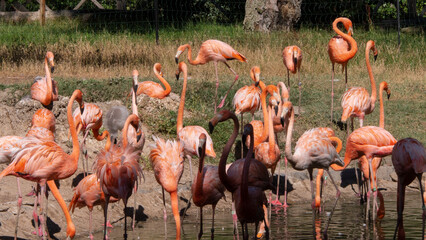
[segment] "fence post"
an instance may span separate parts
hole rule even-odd
[[[156,38],[156,42],[157,46],[159,44],[159,40],[158,25],[158,0],[154,0],[155,16],[155,24]]]
[[[397,4],[397,17],[398,33],[398,49],[400,46],[400,7],[399,0],[396,0]]]
[[[45,0],[41,0],[40,3],[40,21],[42,26],[46,25],[45,24]]]

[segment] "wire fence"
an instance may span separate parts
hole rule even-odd
[[[170,27],[178,27],[188,23],[207,22],[214,22],[222,24],[242,24],[244,19],[246,0],[240,0],[123,0],[73,0],[51,1],[47,0],[47,10],[59,12],[71,12],[73,16],[81,16],[88,25],[100,29],[120,30],[127,29],[138,31],[152,31],[157,28]],[[372,25],[390,29],[397,29],[398,25],[397,2],[400,6],[400,20],[401,27],[414,26],[421,26],[424,30],[426,23],[425,18],[426,2],[419,0],[326,0],[319,1],[314,0],[303,0],[301,6],[301,16],[295,27],[306,26],[328,26],[337,17],[342,16],[349,17],[355,25],[367,28]],[[35,0],[0,0],[0,12],[19,12],[19,14],[38,11],[40,4]],[[278,2],[287,2],[290,0],[278,0]],[[4,19],[11,15],[2,15]]]

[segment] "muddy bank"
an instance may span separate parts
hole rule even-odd
[[[161,188],[156,181],[150,167],[146,161],[152,142],[152,131],[144,124],[143,129],[146,134],[146,143],[143,153],[145,182],[141,182],[136,198],[137,224],[142,226],[147,221],[162,219],[163,215],[162,194]],[[13,135],[24,136],[29,128],[33,112],[42,107],[38,102],[26,97],[12,104],[10,99],[14,94],[6,90],[0,93],[0,136]],[[13,236],[15,219],[17,212],[16,200],[17,192],[15,177],[4,177],[0,183],[0,238],[7,236]],[[289,167],[288,175],[290,192],[288,196],[289,205],[303,202],[310,203],[310,185],[306,171],[298,172]],[[56,118],[56,140],[67,152],[71,152],[72,145],[68,138],[68,126],[66,116],[66,107],[69,97],[60,97],[58,102],[54,104],[53,112]],[[50,195],[48,207],[48,223],[49,231],[55,238],[64,239],[65,235],[66,223],[62,211],[54,198]],[[144,96],[139,97],[140,115],[143,117],[165,109],[177,109],[179,98],[175,93],[163,100],[152,100]],[[34,202],[34,197],[24,196],[20,215],[18,236],[25,239],[34,238],[33,232],[32,214]],[[354,172],[351,168],[341,172],[330,171],[340,187],[343,198],[352,198],[357,202],[352,186],[357,190]],[[390,158],[386,158],[378,173],[378,184],[380,188],[385,188],[390,192],[396,192],[396,176],[391,165]],[[81,157],[78,170],[72,177],[59,181],[59,189],[67,205],[72,198],[73,188],[82,177]],[[77,230],[77,236],[87,236],[89,231],[88,222],[88,208],[78,209],[71,215]],[[179,185],[179,193],[180,199],[179,206],[182,210],[190,197],[190,172],[187,163]],[[109,218],[112,224],[120,225],[124,223],[123,218],[123,202],[110,204],[109,213]],[[90,137],[86,140],[89,157],[89,167],[93,162],[96,155],[104,146],[105,142],[99,142]],[[100,206],[94,208],[93,215],[94,231],[102,231],[103,215]],[[104,114],[113,106],[124,103],[118,101],[95,103],[103,109]],[[217,207],[217,211],[229,211],[231,195],[227,194],[227,201],[220,201]],[[335,196],[335,191],[330,181],[327,181],[324,194],[329,199]],[[34,183],[26,181],[21,181],[23,195],[30,192]],[[129,199],[129,208],[126,212],[129,216],[132,215],[134,196]],[[167,214],[171,215],[170,198],[166,193]],[[197,209],[192,204],[187,213],[191,215],[196,214]],[[284,167],[282,163],[281,168],[281,185],[283,186]],[[194,159],[193,173],[195,173],[198,162]],[[8,164],[0,164],[0,170],[4,169]],[[129,217],[128,223],[132,223]],[[413,187],[417,186],[415,181]]]

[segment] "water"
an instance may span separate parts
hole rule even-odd
[[[370,220],[368,226],[365,221],[365,208],[359,204],[358,200],[354,198],[344,200],[340,199],[338,203],[328,230],[329,239],[392,239],[396,225],[397,214],[396,209],[396,195],[384,192],[386,215],[380,222],[374,225]],[[327,215],[331,209],[333,202],[328,195],[324,210],[316,217],[314,225],[312,219],[312,211],[309,203],[298,204],[294,204],[289,207],[286,214],[283,210],[272,210],[270,239],[322,239],[322,232],[327,220]],[[407,239],[421,239],[422,229],[422,210],[419,192],[411,192],[406,194],[404,214],[404,225]],[[140,228],[135,228],[135,231],[128,231],[128,239],[165,239],[164,221],[160,217],[159,220],[148,220],[140,225]],[[233,233],[231,213],[218,212],[215,216],[215,239],[232,239]],[[182,239],[196,239],[198,232],[198,221],[195,213],[186,217],[183,224],[184,233],[182,235]],[[203,239],[210,239],[211,217],[211,207],[206,207],[203,214],[204,232]],[[167,220],[167,239],[175,239],[175,224],[173,216],[169,215]],[[117,226],[110,232],[110,239],[122,239],[124,229]],[[254,236],[254,225],[248,225],[250,237]],[[96,233],[94,239],[102,239],[102,233]],[[172,210],[168,209],[168,213],[170,214]],[[83,239],[83,236],[76,239]],[[132,221],[129,217],[128,222]],[[238,230],[241,232],[241,226]]]

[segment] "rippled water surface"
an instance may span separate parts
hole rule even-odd
[[[338,203],[328,230],[329,237],[332,239],[392,239],[395,229],[397,216],[396,207],[396,195],[384,193],[386,214],[383,220],[374,226],[371,221],[367,226],[365,219],[365,208],[359,204],[359,200],[354,198],[345,200],[340,199]],[[314,225],[312,218],[312,211],[309,203],[299,204],[293,204],[288,208],[286,213],[281,209],[277,211],[273,209],[271,221],[271,239],[311,239],[315,237],[318,239],[322,238],[321,232],[325,226],[329,212],[334,202],[328,197],[325,207],[325,211],[316,217]],[[422,239],[422,208],[420,198],[420,193],[412,192],[406,194],[404,214],[404,225],[407,239]],[[142,223],[140,228],[136,228],[135,231],[128,231],[128,239],[165,239],[164,221],[147,219],[147,221]],[[218,212],[215,217],[215,239],[232,239],[232,218],[230,213]],[[196,214],[191,214],[185,218],[183,225],[184,232],[181,239],[196,239],[198,232],[198,222]],[[203,239],[210,239],[211,217],[210,209],[207,213],[207,207],[203,215],[204,219],[204,232]],[[175,235],[175,225],[173,216],[170,214],[172,209],[168,209],[169,216],[167,222],[167,238],[174,239]],[[110,239],[123,239],[123,229],[117,226],[110,232]],[[254,233],[254,225],[249,225],[249,230],[250,238]],[[102,233],[96,233],[94,239],[102,239]],[[132,221],[129,217],[127,221]]]

